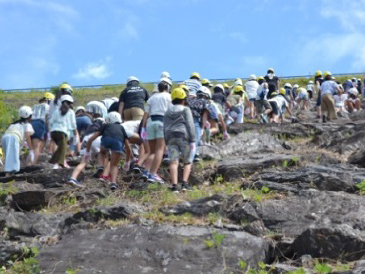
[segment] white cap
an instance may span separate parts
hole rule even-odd
[[[121,123],[122,121],[120,113],[119,113],[115,111],[108,113],[106,120],[107,123]]]
[[[82,106],[78,106],[75,111],[75,113],[76,113],[81,110],[85,111],[85,108]]]
[[[313,81],[311,80],[307,83],[309,84],[313,84]]]
[[[32,109],[28,106],[22,106],[19,110],[19,115],[20,117],[25,119],[30,117],[33,113]]]
[[[291,88],[292,88],[292,85],[290,83],[286,83],[284,86],[284,87]]]
[[[119,101],[120,100],[116,97],[112,97],[111,99],[115,101]]]
[[[171,86],[172,86],[172,80],[171,82],[170,78],[164,77],[160,79],[159,82],[159,83],[164,82],[165,82]]]
[[[292,87],[295,88],[299,88],[299,86],[300,85],[296,84]]]
[[[167,78],[171,79],[169,72],[165,71],[164,70],[161,74],[161,78]]]
[[[238,78],[237,78],[234,83],[234,86],[240,85],[243,86],[243,84],[242,79]]]
[[[198,94],[202,93],[208,96],[209,99],[211,99],[212,95],[211,97],[211,93],[210,89],[204,86],[202,86],[198,89],[197,94]]]
[[[138,78],[134,76],[130,76],[129,78],[128,76],[127,82],[127,86],[130,82],[135,81],[139,82],[139,79]]]
[[[65,101],[67,101],[73,103],[74,101],[73,97],[69,95],[62,95],[60,99],[61,103]]]
[[[355,88],[350,88],[348,91],[348,93],[353,94],[351,95],[357,96],[359,93],[357,89]]]
[[[256,75],[252,74],[251,74],[249,78],[249,80],[256,80],[257,79]]]
[[[221,91],[224,91],[224,88],[222,84],[217,84],[213,89],[215,92],[217,88],[218,89],[221,89]]]

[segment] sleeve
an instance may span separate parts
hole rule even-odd
[[[195,142],[195,134],[194,123],[191,110],[189,108],[185,107],[184,112],[185,119],[186,123],[186,127],[188,135],[188,142],[191,143]]]
[[[150,97],[149,94],[146,89],[144,89],[145,95],[145,101],[149,100]]]
[[[34,130],[31,124],[30,123],[26,123],[25,126],[25,132],[27,132],[31,135],[35,134],[34,133]]]
[[[135,133],[129,129],[124,127],[123,127],[126,138],[128,139],[132,137],[133,137],[133,136]]]
[[[145,107],[145,112],[150,113],[151,103],[151,101],[152,97],[148,99],[146,104]]]
[[[70,114],[69,129],[72,130],[76,130],[77,128],[76,119],[75,114],[73,110],[72,111],[71,109]]]
[[[119,98],[119,102],[124,102],[126,90],[125,88],[121,93]]]

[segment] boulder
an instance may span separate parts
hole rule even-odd
[[[353,228],[347,225],[332,225],[328,226],[318,226],[310,227],[297,237],[291,247],[294,253],[298,256],[308,254],[315,258],[326,258],[343,261],[354,261],[359,260],[365,256],[365,231],[361,231]]]
[[[113,230],[100,230],[94,231],[86,230],[76,231],[63,237],[57,245],[47,247],[40,251],[38,258],[41,270],[45,273],[64,273],[67,268],[79,269],[81,273],[159,273],[221,273],[236,269],[239,258],[253,267],[257,267],[258,262],[266,262],[270,244],[266,241],[244,232],[230,232],[218,229],[213,231],[209,228],[191,226],[183,227],[176,227],[167,225],[147,227],[133,225],[129,225]]]

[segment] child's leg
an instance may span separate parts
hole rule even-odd
[[[355,109],[360,110],[361,108],[361,103],[360,99],[356,99],[355,103],[354,104]]]
[[[156,140],[149,140],[148,143],[150,151],[149,155],[144,164],[145,168],[148,170],[150,170],[152,166],[152,163],[155,156],[156,144]]]
[[[110,167],[111,181],[112,183],[116,183],[118,174],[118,168],[121,158],[121,153],[113,152],[112,152],[111,156]]]
[[[170,164],[170,168],[169,166],[170,172],[170,177],[173,184],[176,185],[178,184],[178,166],[179,162],[177,161],[171,161]]]
[[[87,162],[85,158],[85,156],[83,156],[81,161],[79,165],[74,169],[70,178],[71,179],[77,180],[78,175],[83,171],[86,166]]]
[[[151,172],[152,174],[156,174],[160,166],[163,156],[165,145],[165,143],[164,138],[159,138],[155,140],[155,154],[152,164],[151,168]]]
[[[216,120],[211,120],[209,121],[211,126],[210,131],[211,136],[215,135],[219,133],[219,128],[218,124]]]
[[[103,168],[104,168],[103,173],[102,175],[104,176],[108,176],[110,172],[109,159],[108,151],[103,147],[102,146],[100,152]]]
[[[186,164],[184,167],[183,172],[183,182],[188,182],[191,171],[191,165],[192,167],[191,162],[190,164]]]

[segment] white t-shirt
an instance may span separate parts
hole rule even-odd
[[[272,101],[276,102],[278,107],[280,111],[282,110],[283,106],[288,107],[288,103],[285,98],[281,95],[277,95],[271,99],[268,100],[269,102]]]
[[[56,105],[54,100],[51,101],[49,107],[50,105],[49,112],[49,117],[51,118],[55,110],[60,108],[61,104],[60,98],[57,103]]]
[[[158,92],[160,93],[156,93],[148,99],[147,103],[145,107],[145,112],[149,113],[149,116],[154,115],[159,115],[163,116],[171,104],[171,96],[169,93],[165,92]]]
[[[65,133],[68,137],[70,137],[70,133],[75,130],[77,129],[75,113],[72,109],[69,109],[67,113],[63,116],[62,117],[60,109],[56,109],[58,110],[55,110],[49,122],[50,124],[50,132],[57,131]]]
[[[259,85],[257,81],[253,80],[250,80],[245,83],[245,89],[249,100],[250,99],[255,99],[257,95],[257,91],[260,85]]]
[[[38,119],[44,121],[42,122],[46,122],[46,117],[49,115],[50,107],[47,103],[41,103],[43,104],[38,104],[33,106],[32,111],[33,111],[32,120],[34,120]]]
[[[25,138],[25,133],[27,132],[31,135],[35,134],[34,133],[34,130],[31,124],[29,123],[17,123],[9,126],[10,127],[6,130],[5,134],[12,134],[16,135],[19,139],[20,146],[22,146],[24,142]]]
[[[328,80],[323,82],[320,87],[321,93],[323,95],[327,94],[331,94],[333,95],[337,90],[338,84],[332,80]]]
[[[141,122],[137,120],[138,121],[127,121],[121,124],[123,127],[126,133],[128,138],[131,138],[134,134],[138,132],[139,126]]]
[[[312,91],[313,93],[314,89],[314,85],[312,84],[307,84],[306,89],[308,91]]]
[[[91,101],[86,105],[86,109],[85,107],[86,112],[89,112],[93,114],[100,114],[102,118],[106,119],[108,112],[106,111],[108,111],[106,107],[102,102],[96,101]]]
[[[260,85],[259,86],[257,90],[257,93],[256,100],[261,100],[260,96],[263,91],[265,93],[264,100],[267,100],[267,95],[269,90],[267,88],[265,91],[264,84],[264,83]]]
[[[107,110],[109,110],[110,106],[115,102],[113,99],[107,98],[101,101],[104,103],[104,104]]]
[[[343,94],[341,95],[336,95],[332,96],[334,97],[336,107],[340,107],[338,108],[344,107],[345,103],[345,102],[348,98],[348,95],[347,94]]]

